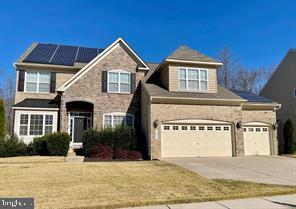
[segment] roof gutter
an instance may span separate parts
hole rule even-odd
[[[182,63],[197,64],[201,64],[210,65],[221,66],[224,64],[220,62],[212,62],[196,61],[184,60],[172,59],[168,58],[164,60],[167,62],[175,62]]]
[[[67,69],[81,69],[81,67],[70,66],[62,65],[55,65],[47,64],[31,63],[24,63],[17,62],[13,63],[13,65],[14,68],[21,67],[46,67],[51,68],[62,69],[60,68]]]
[[[203,104],[212,104],[216,102],[218,104],[229,104],[231,103],[236,106],[236,105],[238,106],[245,102],[246,102],[246,100],[238,99],[222,99],[204,98],[199,98],[181,97],[166,97],[152,96],[150,97],[151,103],[158,103],[166,102],[171,103],[169,102],[176,103],[183,103],[185,102]]]
[[[58,108],[45,108],[31,107],[12,107],[12,109],[21,110],[42,110],[53,111],[57,111],[60,109]]]

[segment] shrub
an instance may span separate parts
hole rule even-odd
[[[82,139],[83,145],[84,155],[86,156],[90,156],[93,147],[98,144],[104,144],[112,147],[113,149],[113,133],[112,129],[104,129],[100,130],[96,129],[88,129],[88,130],[84,132]]]
[[[50,134],[43,136],[46,138],[47,144],[47,148],[51,156],[66,156],[69,150],[70,137],[69,134],[68,134],[64,132],[57,132],[55,133]]]
[[[114,152],[114,158],[117,159],[128,159],[128,155],[129,151],[124,149],[118,148],[116,148]]]
[[[4,139],[0,139],[0,157],[9,157],[22,156],[26,156],[27,154],[27,145],[15,135],[13,135],[8,138]]]
[[[37,137],[33,139],[33,142],[28,145],[28,149],[30,149],[30,151],[29,155],[35,155],[48,156],[50,155],[47,147],[47,138],[43,136],[44,137]]]
[[[128,154],[128,159],[133,160],[138,160],[142,159],[142,154],[138,151],[129,151]]]
[[[119,126],[114,129],[114,137],[113,142],[114,140],[114,146],[115,148],[119,148],[127,150],[135,149],[136,143],[136,137],[133,129],[127,127],[121,126]]]
[[[57,133],[48,134],[41,137],[38,137],[34,138],[33,143],[28,146],[28,150],[30,150],[30,155],[52,156],[66,156],[68,152],[69,149],[70,137],[67,133],[61,132],[55,132]]]
[[[295,133],[294,126],[292,120],[288,119],[285,123],[283,128],[285,144],[285,152],[290,153],[295,153],[296,151],[296,146]]]
[[[6,122],[4,104],[3,99],[0,99],[0,139],[5,139],[6,135]]]
[[[111,146],[100,144],[96,144],[98,145],[93,146],[90,156],[93,158],[96,158],[102,160],[111,160],[113,155],[113,150]]]

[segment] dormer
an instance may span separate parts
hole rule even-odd
[[[186,46],[181,46],[176,50],[162,62],[156,70],[153,76],[153,79],[157,80],[160,85],[170,91],[185,92],[210,93],[217,93],[217,71],[219,67],[223,65],[223,64],[192,49]]]

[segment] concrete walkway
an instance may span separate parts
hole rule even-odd
[[[198,173],[203,176],[212,179],[227,179],[242,180],[260,183],[274,184],[289,185],[296,185],[296,159],[287,157],[275,156],[250,156],[246,157],[228,157],[206,158],[173,158],[163,159],[169,162]]]
[[[232,200],[226,200],[210,202],[195,203],[181,204],[174,204],[162,205],[142,207],[124,208],[127,209],[287,209],[296,208],[296,193],[291,195],[283,195],[267,197],[252,198]]]

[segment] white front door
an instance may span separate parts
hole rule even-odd
[[[270,155],[270,140],[269,127],[267,126],[244,126],[244,135],[243,133],[244,141],[244,145],[245,155]]]
[[[163,124],[161,131],[161,139],[162,157],[209,157],[228,156],[232,156],[232,140],[231,125],[227,124]]]

